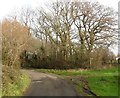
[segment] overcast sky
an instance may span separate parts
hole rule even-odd
[[[5,16],[12,12],[16,9],[18,9],[22,7],[23,6],[27,6],[25,5],[33,7],[34,8],[38,6],[40,6],[44,5],[44,4],[49,2],[52,1],[53,1],[53,2],[57,0],[0,0],[0,19],[1,19]],[[104,5],[112,7],[117,11],[118,9],[118,1],[120,1],[120,0],[87,0],[90,1],[97,1]],[[81,1],[86,1],[84,0],[83,0]]]
[[[24,6],[28,6],[34,8],[42,6],[47,3],[50,2],[54,2],[57,0],[0,0],[0,19],[1,21],[4,17],[18,9]],[[113,7],[111,8],[115,9],[115,11],[118,11],[118,3],[120,0],[87,0],[90,1],[97,1],[106,6]],[[116,47],[113,49],[115,54],[117,54],[117,47]],[[82,1],[86,1],[84,0],[79,0]],[[73,1],[75,0],[71,0]]]

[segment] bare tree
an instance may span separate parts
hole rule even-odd
[[[29,37],[27,33],[28,33],[28,28],[25,27],[15,20],[13,21],[4,20],[2,23],[2,42],[3,40],[2,44],[3,42],[2,47],[3,45],[2,50],[3,56],[2,54],[3,58],[3,64],[10,64],[10,66],[14,65],[14,63],[17,62],[15,61],[19,59],[19,56],[20,52],[24,50],[23,46],[24,47],[28,47],[25,45],[29,42],[27,41]]]
[[[84,2],[76,2],[78,3],[74,3],[74,15],[73,20],[74,18],[74,24],[78,30],[78,32],[81,44],[81,48],[85,48],[89,50],[90,51],[92,51],[93,47],[99,44],[99,43],[102,44],[107,44],[111,43],[112,40],[110,39],[113,38],[116,34],[115,35],[116,31],[115,27],[116,23],[116,15],[113,9],[112,9],[108,7],[107,8],[102,5],[100,5],[97,1],[96,3]]]
[[[77,58],[89,61],[90,65],[92,53],[94,49],[103,46],[109,47],[114,43],[116,34],[116,22],[117,24],[116,17],[116,13],[112,8],[106,7],[102,5],[97,2],[93,3],[89,2],[55,2],[49,7],[50,8],[46,10],[43,8],[39,9],[36,11],[31,12],[30,10],[26,9],[26,11],[24,10],[26,14],[22,14],[23,23],[28,26],[31,22],[31,27],[34,34],[37,38],[39,38],[42,44],[40,45],[45,48],[43,49],[46,51],[46,55],[55,55],[56,59],[61,55],[64,60],[69,60],[74,57]],[[78,55],[77,56],[77,57],[74,56]]]

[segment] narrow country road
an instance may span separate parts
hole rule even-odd
[[[45,73],[37,72],[33,70],[23,70],[26,72],[30,75],[31,80],[31,84],[30,86],[25,93],[24,97],[25,96],[77,96],[77,94],[73,86],[69,83],[63,79],[57,76]]]

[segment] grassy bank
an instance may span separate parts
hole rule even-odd
[[[22,96],[25,90],[26,90],[30,83],[30,80],[27,74],[26,75],[25,73],[20,76],[22,77],[18,77],[20,78],[12,84],[8,84],[8,86],[5,91],[2,91],[2,96]]]
[[[86,70],[80,69],[76,70],[70,69],[72,70],[62,70],[46,69],[38,69],[36,70],[42,72],[47,73],[51,73],[59,75],[66,77],[65,78],[69,76],[71,78],[74,85],[76,89],[80,95],[82,94],[84,96],[92,96],[92,94],[88,92],[91,92],[98,96],[118,96],[118,67],[112,67],[112,68],[97,70]],[[86,89],[89,91],[84,91],[84,89]]]
[[[118,77],[116,76],[102,76],[100,77],[88,77],[87,80],[89,84],[89,87],[92,89],[90,90],[96,94],[96,95],[101,96],[118,96]]]

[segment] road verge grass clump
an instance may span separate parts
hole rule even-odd
[[[30,80],[27,74],[23,73],[22,73],[18,79],[19,80],[17,80],[12,83],[8,83],[7,87],[3,89],[2,94],[2,96],[22,96],[25,90],[26,90],[30,83]]]

